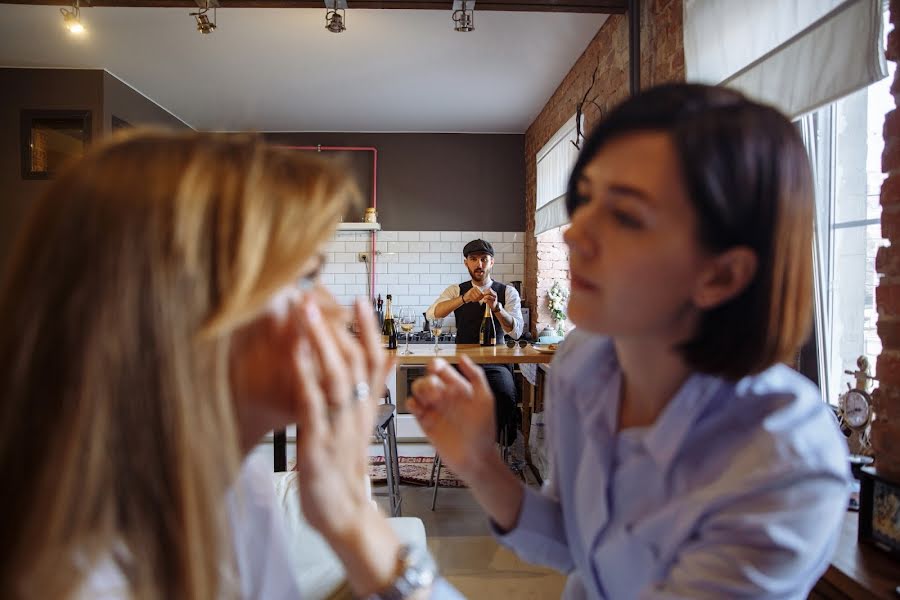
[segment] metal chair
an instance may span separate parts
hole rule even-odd
[[[431,510],[434,511],[436,506],[436,500],[439,483],[440,470],[442,465],[440,456],[436,451],[435,453],[429,483],[434,486],[431,506]]]
[[[435,452],[432,468],[429,480],[429,485],[433,485],[431,509],[434,512],[436,505],[436,501],[439,484],[440,471],[442,467],[442,462],[439,454]],[[503,462],[511,467],[510,462],[509,444],[505,426],[500,431],[500,439],[498,446]]]
[[[395,416],[396,406],[391,402],[390,393],[388,392],[384,403],[377,406],[375,425],[373,434],[377,441],[383,444],[386,472],[387,494],[390,505],[390,516],[397,517],[402,515],[401,507],[402,499],[400,488],[400,476],[399,457],[397,445]]]

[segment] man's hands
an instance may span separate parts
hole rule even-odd
[[[480,302],[485,295],[481,290],[474,286],[472,288],[466,292],[466,293],[463,297],[464,302],[469,303],[476,303]]]
[[[497,294],[494,290],[489,288],[483,295],[483,300],[489,307],[492,312],[498,310],[499,306],[499,302]]]

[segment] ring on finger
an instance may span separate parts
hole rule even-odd
[[[353,400],[357,403],[363,403],[367,401],[369,397],[370,391],[369,385],[365,382],[360,381],[356,384],[353,389]]]

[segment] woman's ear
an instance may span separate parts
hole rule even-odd
[[[756,273],[758,263],[755,251],[745,246],[737,246],[711,258],[699,280],[693,299],[695,305],[699,308],[704,310],[714,308],[737,296],[749,285]]]

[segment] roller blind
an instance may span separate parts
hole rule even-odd
[[[567,223],[568,217],[565,207],[565,197],[569,176],[578,156],[578,150],[573,143],[576,138],[576,117],[574,116],[566,122],[539,152],[536,157],[537,165],[535,235]]]
[[[684,40],[687,80],[733,87],[754,98],[775,105],[792,118],[816,109],[885,77],[887,70],[882,44],[882,0],[688,0],[684,1]]]

